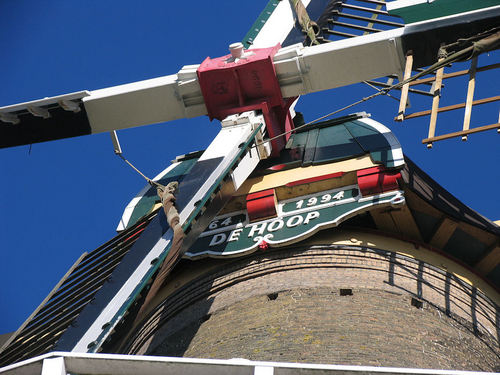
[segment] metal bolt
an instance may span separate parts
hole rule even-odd
[[[229,47],[231,54],[234,59],[238,58],[242,58],[244,50],[244,47],[242,43],[240,42],[236,42],[238,43],[232,43]]]
[[[97,341],[93,341],[91,342],[87,345],[87,349],[91,349],[91,348],[96,346],[97,345]]]

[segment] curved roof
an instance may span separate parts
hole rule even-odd
[[[404,166],[404,158],[400,143],[389,129],[382,124],[370,118],[364,113],[360,113],[322,122],[299,130],[291,136],[285,148],[278,157],[262,161],[256,173],[272,173],[278,170],[316,165],[344,160],[368,154],[374,163],[382,165],[388,168],[398,168]],[[132,226],[141,218],[151,212],[159,200],[155,187],[147,185],[132,199],[125,209],[117,230],[121,231]],[[182,180],[192,167],[201,153],[192,153],[178,158],[168,167],[156,176],[153,180],[165,185],[172,181],[178,181],[182,189]]]

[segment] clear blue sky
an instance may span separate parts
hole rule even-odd
[[[183,65],[199,63],[207,56],[215,57],[226,54],[229,43],[240,41],[268,1],[101,1],[51,1],[3,0],[0,4],[0,106],[86,89],[91,90],[176,73]],[[115,235],[115,229],[124,207],[144,185],[144,181],[114,155],[109,135],[101,134],[32,145],[0,150],[0,286],[0,333],[14,331],[42,300],[82,252],[92,250]],[[492,220],[500,219],[499,187],[500,137],[494,131],[474,136],[466,143],[455,140],[439,143],[429,152],[419,141],[427,135],[427,118],[399,123],[392,122],[398,103],[390,98],[378,98],[343,114],[365,110],[394,131],[402,143],[404,152],[447,189],[471,207]],[[120,131],[119,136],[125,156],[151,177],[166,167],[176,155],[205,148],[217,132],[219,125],[205,117]],[[297,108],[310,120],[375,92],[362,84],[302,98]],[[472,126],[495,123],[498,118],[498,103],[473,112]],[[498,73],[491,73],[479,82],[478,97],[498,95]],[[466,86],[462,80],[456,87],[449,83],[445,105],[464,101]],[[460,129],[462,113],[438,117],[438,134],[445,126],[452,131]]]

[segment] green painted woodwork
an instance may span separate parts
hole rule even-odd
[[[362,197],[356,185],[352,185],[341,188],[317,193],[312,195],[296,198],[282,203],[282,214],[275,218],[253,223],[249,223],[245,215],[240,212],[216,218],[184,256],[191,258],[210,256],[218,257],[227,256],[241,256],[255,251],[260,243],[264,241],[271,246],[284,246],[308,238],[319,230],[335,226],[349,218],[376,207],[403,205],[405,202],[402,191],[394,191],[374,196]]]
[[[143,291],[146,286],[163,263],[171,248],[171,241],[168,241],[165,248],[155,263],[153,263],[148,271],[136,285],[133,291],[114,316],[110,321],[108,326],[103,330],[96,340],[96,345],[90,348],[88,352],[94,352],[101,347],[110,330],[114,328],[117,323],[125,314]],[[212,197],[215,191],[220,188],[222,183],[231,173],[249,149],[252,143],[255,142],[255,137],[263,125],[262,124],[254,129],[247,139],[245,143],[241,145],[240,149],[232,158],[229,163],[196,206],[182,226],[184,233],[188,232],[198,216],[204,211],[205,205]]]
[[[136,205],[128,222],[126,229],[134,225],[139,220],[146,215],[150,213],[156,203],[160,202],[160,198],[159,198],[155,187],[150,187]],[[198,159],[191,159],[182,162],[160,179],[157,182],[165,186],[169,183],[173,181],[181,182],[184,177],[194,165]]]
[[[392,132],[387,132],[382,135],[381,133],[372,127],[360,121],[351,121],[344,124],[347,129],[365,152],[369,152],[373,163],[382,164],[389,168],[395,167],[394,156],[390,144],[400,144]]]
[[[350,158],[364,154],[365,150],[362,149],[357,141],[348,130],[346,125],[350,123],[347,123],[320,129],[318,140],[316,146],[316,152],[314,158],[314,164],[319,164]],[[379,133],[379,137],[383,138],[383,136]]]
[[[245,48],[249,48],[253,43],[254,40],[277,6],[281,0],[270,0],[266,6],[252,26],[245,36],[242,42]]]
[[[374,163],[383,165],[388,168],[392,168],[398,165],[395,160],[398,154],[395,149],[400,150],[399,142],[389,130],[383,133],[378,129],[359,120],[346,121],[339,124],[336,119],[313,125],[310,129],[292,134],[288,149],[283,151],[280,157],[272,160],[273,165],[286,165],[287,169],[334,162],[369,154]],[[147,191],[138,201],[127,224],[127,228],[135,224],[139,219],[148,214],[159,200],[155,188],[149,186]],[[165,186],[172,181],[180,182],[196,163],[197,158],[183,161],[158,181]]]
[[[406,24],[457,14],[485,8],[500,5],[500,0],[435,0],[431,2],[424,1],[418,4],[395,9],[389,11],[389,14],[398,16],[402,18]]]

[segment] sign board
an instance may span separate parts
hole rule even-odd
[[[265,242],[265,246],[276,247],[288,245],[307,238],[323,229],[336,226],[349,218],[369,210],[383,206],[391,206],[401,205],[405,202],[403,192],[398,190],[366,197],[361,196],[358,185],[351,185],[337,189],[329,190],[278,202],[277,217],[257,222],[250,223],[246,211],[239,211],[217,217],[211,222],[206,231],[201,234],[198,239],[184,256],[191,259],[209,256],[213,257],[240,256],[254,251]]]

